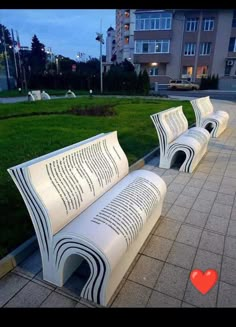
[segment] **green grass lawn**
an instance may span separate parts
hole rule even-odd
[[[156,131],[150,118],[150,114],[183,104],[185,114],[190,124],[194,122],[194,114],[189,101],[179,101],[152,99],[145,100],[141,99],[94,98],[82,97],[74,99],[66,99],[8,104],[0,104],[0,151],[1,155],[0,166],[0,183],[1,187],[0,202],[1,215],[0,224],[0,258],[4,256],[35,233],[34,232],[32,223],[19,192],[7,171],[8,168],[39,156],[80,141],[103,132],[118,131],[118,139],[129,160],[130,165],[145,155],[158,145],[158,139]],[[74,106],[83,107],[98,104],[102,105],[108,103],[115,104],[117,115],[109,117],[98,117],[78,116],[67,113],[60,114],[69,110]],[[54,112],[55,114],[46,115]],[[20,116],[25,114],[29,116]]]

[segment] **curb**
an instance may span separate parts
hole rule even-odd
[[[37,240],[36,235],[35,235],[14,250],[6,256],[0,260],[0,278],[1,278],[13,269],[24,260],[32,253],[38,248],[38,244]],[[133,164],[129,167],[129,172],[142,168],[146,163],[152,159],[158,154],[159,148],[160,147],[156,147],[156,148],[139,160]]]
[[[33,236],[28,240],[14,250],[5,257],[0,260],[0,278],[7,274],[7,273],[13,269],[21,262],[25,259],[33,252],[38,248],[38,244],[36,236]]]

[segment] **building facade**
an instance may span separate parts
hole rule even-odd
[[[222,88],[227,84],[227,88],[236,88],[236,10],[224,9],[216,9],[212,10],[208,9],[198,10],[191,9],[187,10],[182,9],[172,10],[138,9],[133,11],[134,30],[133,37],[134,42],[130,47],[130,52],[133,51],[133,62],[137,69],[137,71],[146,69],[149,74],[151,83],[158,82],[163,84],[168,83],[170,79],[188,79],[196,82],[200,82],[201,76],[206,77],[213,74],[219,76]],[[121,32],[122,28],[120,25],[117,37],[120,47],[123,45],[123,59],[127,52],[122,41],[124,37]],[[116,16],[121,17],[121,10],[117,10]],[[120,19],[120,24],[124,26],[125,22]],[[121,48],[119,52],[122,53]]]
[[[129,60],[133,63],[134,49],[134,38],[135,16],[135,10],[133,9],[117,9],[116,12],[116,62],[120,63],[121,62],[125,59]]]

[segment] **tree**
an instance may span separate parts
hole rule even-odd
[[[32,74],[43,74],[44,70],[45,72],[46,62],[46,58],[45,45],[39,42],[39,41],[36,35],[34,35],[32,39],[31,49],[31,53],[29,63],[30,61],[31,70]]]
[[[143,91],[144,95],[148,95],[149,94],[150,86],[150,81],[149,76],[146,70],[146,68],[143,72],[142,78],[143,82]]]
[[[13,55],[13,44],[9,30],[4,26],[5,25],[0,24],[0,73],[3,72],[6,76],[10,77],[11,76],[15,76],[14,60]],[[11,79],[7,78],[8,88],[10,88],[10,80]],[[8,69],[8,71],[7,71],[7,66],[9,70]],[[8,72],[9,71],[9,74],[8,76]]]

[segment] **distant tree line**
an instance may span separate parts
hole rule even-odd
[[[86,90],[100,91],[100,61],[96,58],[91,58],[86,62],[77,62],[69,58],[59,55],[53,60],[48,55],[45,49],[45,45],[41,43],[36,35],[32,36],[31,50],[21,48],[17,53],[16,68],[14,64],[13,47],[13,42],[10,33],[6,27],[0,24],[0,40],[3,39],[2,31],[4,32],[5,42],[7,46],[7,56],[10,68],[10,75],[15,77],[17,82],[15,86],[27,89],[63,89]],[[108,72],[103,73],[103,79],[104,93],[109,92],[125,94],[142,94],[146,95],[149,93],[150,83],[148,73],[144,71],[137,74],[132,63],[125,59],[121,64],[113,64]],[[4,56],[0,57],[0,71],[6,68],[6,64]],[[1,40],[0,45],[0,53],[3,54],[4,52],[3,42]],[[16,69],[18,72],[18,80],[16,77]]]

